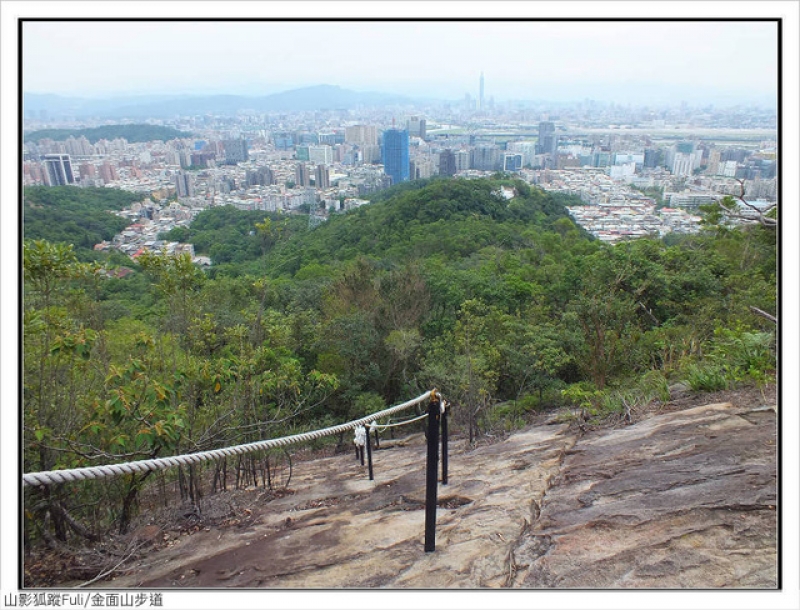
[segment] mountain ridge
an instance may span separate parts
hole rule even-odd
[[[254,96],[227,94],[189,95],[162,95],[126,96],[118,98],[93,99],[44,93],[23,92],[23,109],[27,115],[44,112],[48,115],[84,117],[96,116],[119,117],[161,117],[179,114],[201,114],[217,112],[237,112],[243,110],[252,110],[261,112],[280,111],[307,111],[327,109],[348,109],[362,106],[409,103],[412,99],[405,96],[371,91],[356,91],[329,84],[321,84],[287,90],[263,96]]]

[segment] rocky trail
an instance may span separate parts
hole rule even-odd
[[[195,528],[192,533],[166,533],[154,526],[139,528],[133,537],[152,547],[95,587],[194,588],[704,588],[775,588],[777,583],[776,415],[775,408],[731,401],[648,414],[632,425],[583,432],[575,425],[542,422],[495,443],[468,449],[463,442],[450,445],[450,483],[439,487],[436,552],[424,553],[425,438],[418,434],[374,451],[375,481],[368,481],[366,471],[351,453],[295,464],[290,493],[267,498],[261,490],[250,492],[251,502],[226,524]]]

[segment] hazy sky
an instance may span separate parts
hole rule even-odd
[[[261,95],[302,86],[326,83],[362,91],[373,90],[456,99],[467,93],[477,97],[479,73],[484,71],[486,98],[560,100],[589,98],[627,103],[685,100],[692,102],[772,101],[777,94],[777,26],[776,22],[483,22],[26,22],[23,27],[23,85],[24,91],[100,97],[134,93],[228,93]]]

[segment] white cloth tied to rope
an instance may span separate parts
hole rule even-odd
[[[366,429],[362,424],[354,429],[354,445],[361,447],[365,446],[366,442]]]

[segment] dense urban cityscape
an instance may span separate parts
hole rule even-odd
[[[775,112],[753,107],[692,107],[683,101],[671,107],[637,107],[584,100],[573,104],[499,103],[485,94],[485,78],[481,72],[475,97],[466,94],[460,102],[313,111],[260,113],[244,110],[233,116],[211,114],[150,119],[145,123],[179,130],[186,136],[164,141],[129,142],[123,138],[91,140],[82,135],[58,141],[47,137],[24,143],[23,185],[73,185],[115,188],[144,194],[142,202],[123,212],[132,220],[129,228],[96,249],[115,248],[131,256],[151,248],[174,250],[192,246],[162,243],[157,236],[177,226],[188,225],[197,213],[210,207],[232,205],[239,209],[309,215],[310,225],[324,221],[330,215],[368,203],[369,194],[404,181],[442,176],[470,179],[503,173],[548,190],[577,195],[581,204],[568,207],[573,220],[602,241],[613,242],[634,237],[697,232],[699,225],[698,207],[731,195],[763,210],[776,203],[777,140]],[[52,117],[41,111],[26,113],[25,131],[102,126],[115,121]],[[212,264],[208,257],[195,257],[198,263]]]

